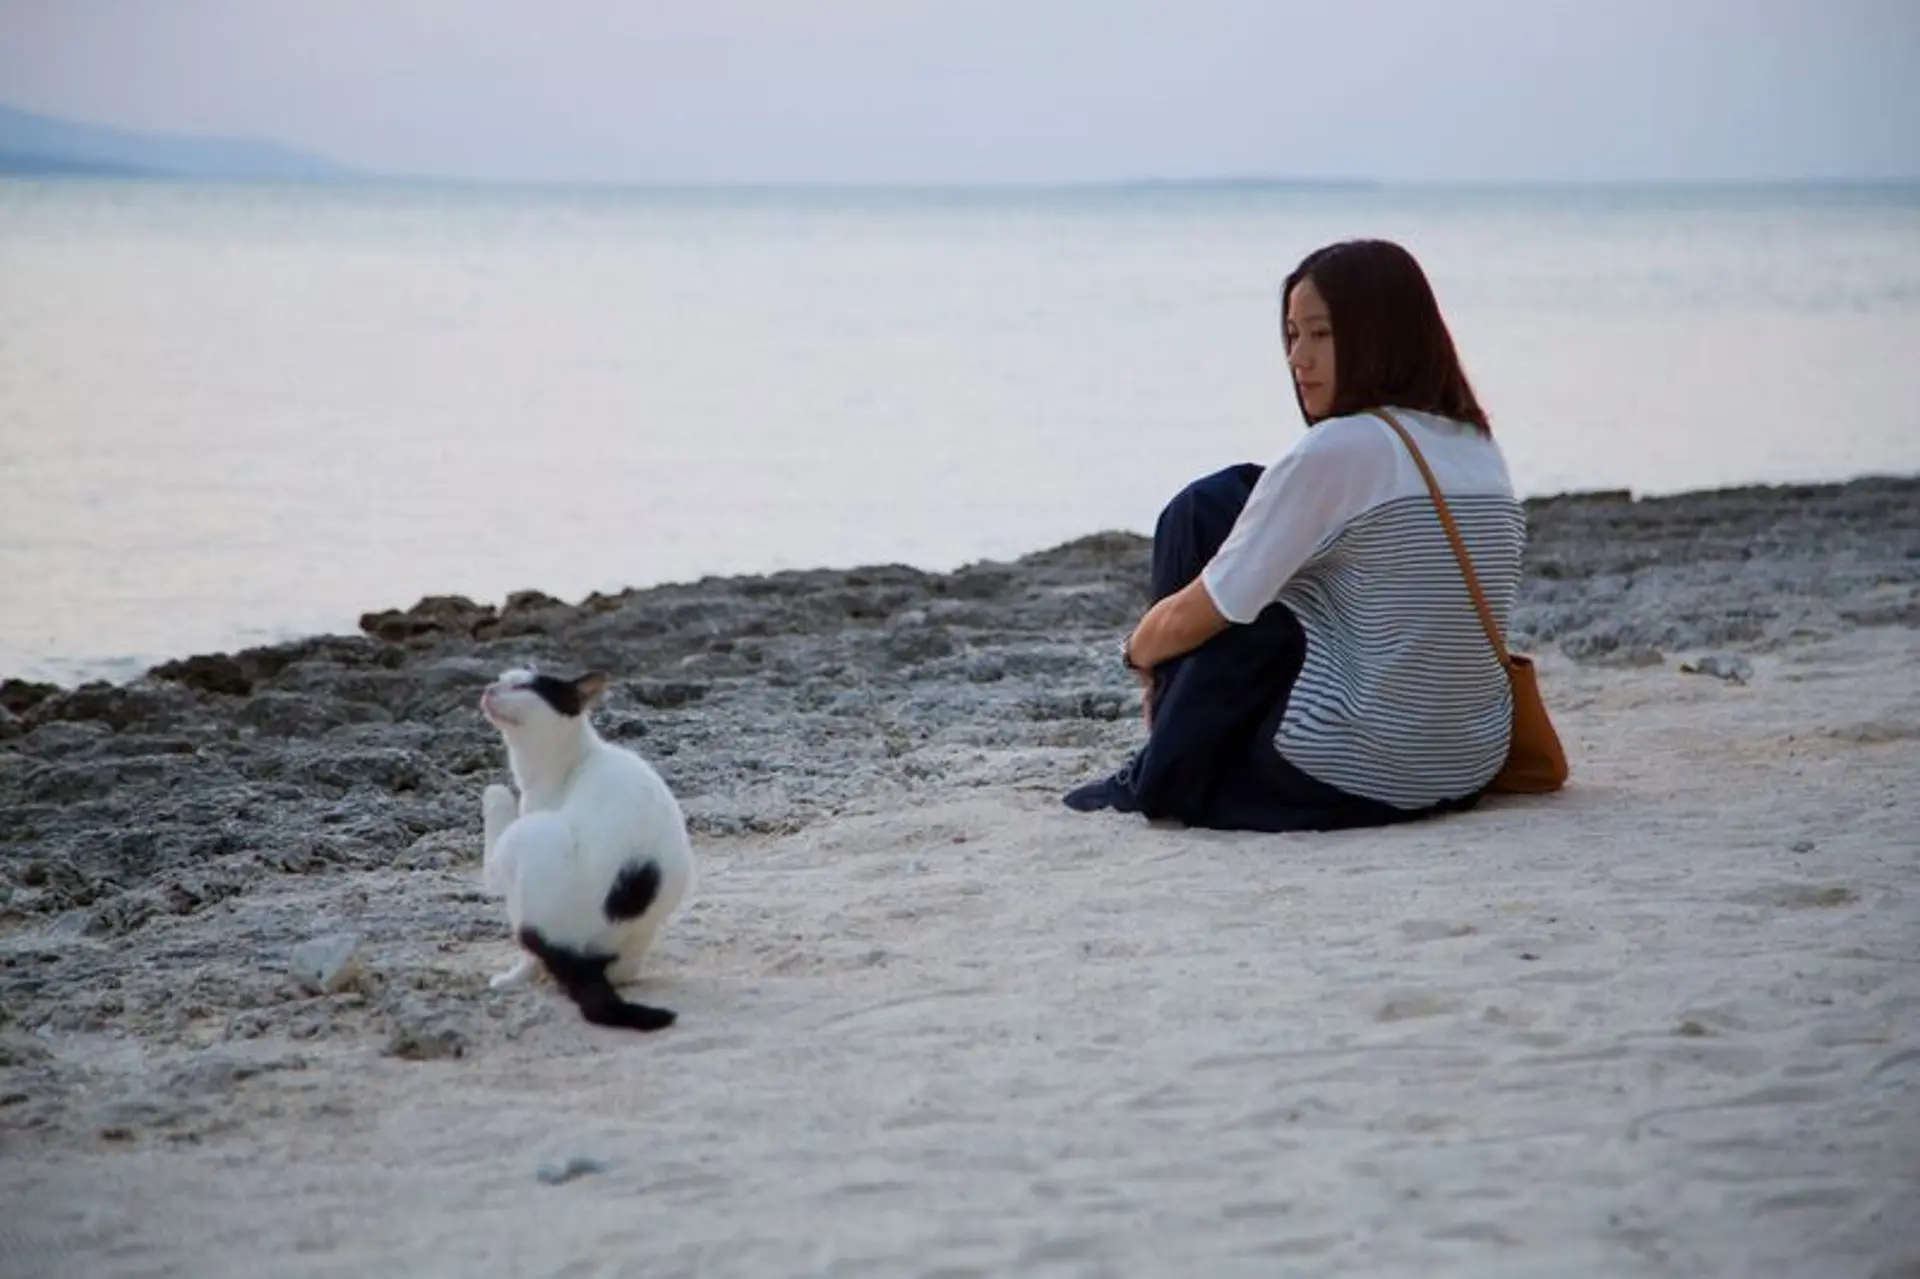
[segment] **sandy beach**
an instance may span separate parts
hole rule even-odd
[[[1569,790],[1388,831],[1282,836],[1203,832],[1063,809],[1059,792],[1113,767],[1139,735],[1138,702],[1112,644],[1144,605],[1146,541],[1117,533],[941,576],[895,566],[695,582],[566,603],[529,591],[496,605],[449,598],[367,615],[360,634],[173,662],[126,686],[0,686],[0,1275],[27,1276],[1347,1275],[1920,1276],[1920,478],[1633,499],[1604,493],[1531,503],[1533,541],[1512,643],[1533,654],[1576,772]],[[493,672],[522,659],[615,673],[601,731],[654,761],[688,807],[702,879],[636,991],[682,1018],[654,1037],[592,1029],[549,987],[486,989],[511,952],[500,907],[479,893],[479,793],[505,762],[474,701]]]

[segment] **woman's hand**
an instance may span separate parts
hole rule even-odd
[[[1154,672],[1136,665],[1133,669],[1133,678],[1140,681],[1140,718],[1146,721],[1146,732],[1154,732]]]
[[[1182,589],[1160,600],[1148,611],[1124,644],[1125,658],[1142,687],[1143,718],[1149,734],[1154,721],[1154,667],[1192,651],[1231,624],[1214,604],[1203,583],[1197,578]]]

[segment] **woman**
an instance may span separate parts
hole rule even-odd
[[[1160,515],[1152,549],[1153,605],[1123,643],[1121,658],[1143,680],[1149,740],[1120,773],[1067,794],[1066,804],[1082,811],[1111,808],[1221,829],[1319,830],[1382,825],[1470,807],[1502,767],[1511,732],[1511,689],[1480,622],[1420,471],[1398,434],[1371,410],[1386,409],[1410,434],[1439,482],[1502,631],[1516,594],[1526,529],[1503,456],[1464,373],[1429,282],[1412,255],[1394,243],[1368,240],[1337,243],[1311,253],[1288,277],[1282,294],[1285,341],[1298,404],[1309,429],[1298,445],[1268,469],[1245,463],[1200,479],[1178,494]]]

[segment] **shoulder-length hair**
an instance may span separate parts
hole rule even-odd
[[[1282,314],[1298,283],[1310,277],[1327,306],[1334,338],[1335,396],[1328,417],[1351,415],[1379,407],[1399,407],[1433,413],[1490,431],[1490,424],[1469,383],[1427,277],[1411,253],[1391,241],[1364,239],[1334,243],[1311,252],[1286,279],[1281,298]],[[1310,419],[1295,387],[1303,418]]]

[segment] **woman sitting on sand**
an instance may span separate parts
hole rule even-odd
[[[1069,792],[1064,802],[1081,811],[1110,808],[1220,829],[1319,830],[1388,824],[1471,807],[1505,761],[1511,728],[1512,692],[1465,587],[1462,572],[1413,456],[1376,409],[1388,410],[1411,435],[1439,483],[1503,632],[1516,593],[1526,530],[1502,453],[1464,373],[1429,282],[1413,256],[1392,242],[1354,240],[1318,249],[1289,274],[1282,295],[1285,341],[1298,404],[1309,428],[1304,438],[1271,468],[1245,463],[1199,479],[1178,494],[1159,516],[1152,549],[1152,606],[1123,644],[1121,657],[1144,685],[1148,742],[1117,775]]]

